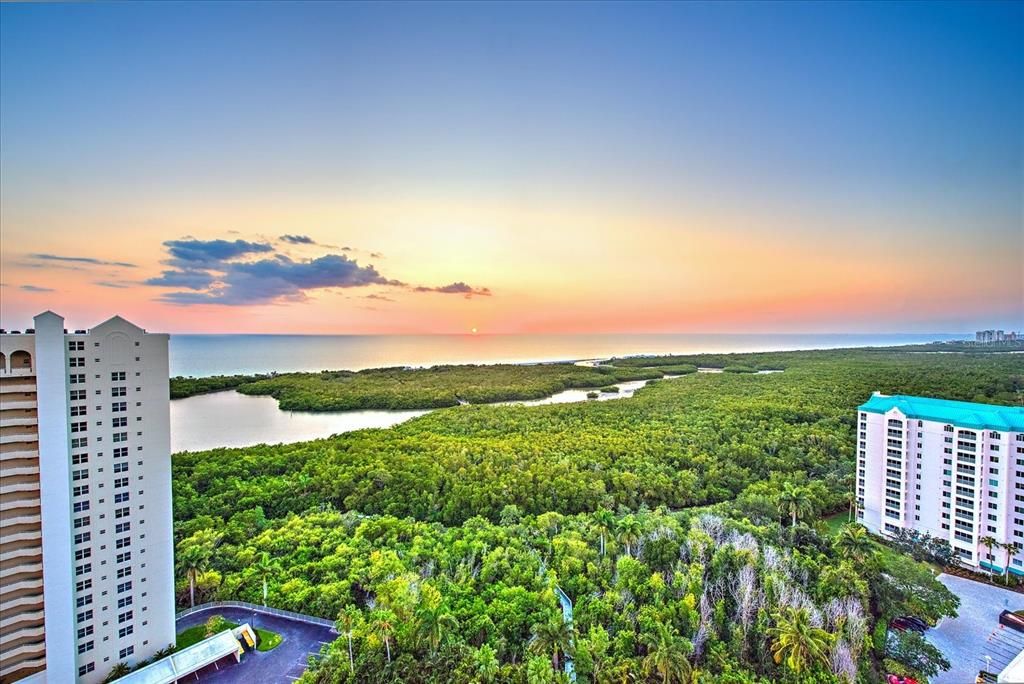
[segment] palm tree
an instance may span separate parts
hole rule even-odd
[[[858,524],[849,523],[843,526],[832,545],[841,556],[858,561],[862,561],[873,553],[873,544],[864,527]]]
[[[444,631],[457,629],[458,625],[456,619],[439,604],[427,605],[421,604],[417,609],[415,615],[417,636],[429,645],[431,655],[435,655],[442,638]]]
[[[991,563],[992,552],[993,548],[999,548],[1001,545],[993,536],[985,536],[978,539],[978,544],[987,548],[988,552],[986,559]]]
[[[261,579],[262,583],[263,606],[266,607],[267,603],[268,587],[268,580],[275,568],[271,561],[270,556],[268,552],[263,552],[260,559],[253,565],[257,578]]]
[[[544,655],[550,653],[552,665],[555,671],[559,671],[560,653],[571,653],[572,648],[573,632],[571,623],[565,621],[559,616],[555,615],[546,622],[540,622],[533,625],[532,630],[533,635],[529,645],[530,650],[537,655]]]
[[[796,608],[789,606],[776,616],[776,625],[767,630],[767,634],[773,640],[771,651],[775,662],[780,664],[784,661],[787,667],[798,675],[814,663],[827,665],[829,661],[829,649],[833,640],[833,636],[821,628],[811,624],[809,613],[806,608]]]
[[[634,515],[630,514],[622,518],[617,524],[618,536],[620,542],[624,544],[627,556],[631,556],[631,545],[639,540],[642,530],[639,520]]]
[[[649,651],[643,662],[646,674],[656,671],[661,676],[663,684],[668,684],[674,681],[684,682],[689,678],[692,668],[687,656],[689,649],[689,645],[679,637],[673,628],[663,623],[656,623],[654,632],[643,635],[643,640]]]
[[[131,668],[124,662],[120,662],[113,666],[104,681],[106,683],[113,682],[118,679],[125,676],[131,672]]]
[[[477,651],[475,657],[478,675],[483,683],[487,684],[493,682],[499,671],[500,667],[494,648],[485,643]]]
[[[385,645],[388,663],[391,663],[391,655],[390,642],[395,630],[394,625],[394,614],[389,611],[383,610],[376,610],[373,615],[372,629]]]
[[[854,492],[847,492],[845,495],[848,505],[849,509],[848,514],[848,522],[853,522],[855,510],[856,496]]]
[[[1009,569],[1012,557],[1018,554],[1024,547],[1020,542],[1011,542],[1001,545],[1006,554],[1006,558],[1004,566],[1004,584],[1008,585]]]
[[[207,569],[209,561],[217,544],[221,537],[212,530],[204,529],[181,541],[178,546],[178,562],[183,569],[189,581],[190,591],[190,604],[193,608],[195,604],[195,587],[198,576]]]
[[[779,496],[778,503],[779,509],[781,513],[788,513],[791,517],[791,522],[794,527],[796,525],[798,518],[810,512],[811,508],[811,503],[806,488],[795,486],[791,483],[786,483],[782,491]]]
[[[609,509],[601,508],[594,513],[594,520],[600,532],[600,553],[602,557],[605,555],[606,547],[606,536],[611,529],[615,522],[615,516]]]
[[[354,606],[349,605],[343,608],[339,614],[337,625],[338,632],[346,635],[348,646],[348,653],[350,664],[350,670],[354,675],[353,635],[355,629],[361,618],[361,612]]]

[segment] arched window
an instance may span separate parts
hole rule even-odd
[[[28,352],[21,350],[12,353],[10,357],[10,371],[25,370],[32,370],[32,361],[31,356]]]
[[[0,352],[0,372],[7,372],[7,360],[6,355]]]

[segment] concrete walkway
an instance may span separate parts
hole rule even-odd
[[[260,614],[254,615],[253,611],[234,607],[212,607],[206,610],[186,616],[178,620],[176,627],[178,633],[190,627],[205,623],[212,615],[222,615],[228,620],[239,624],[249,622],[253,627],[276,632],[283,637],[282,643],[269,652],[251,651],[243,655],[241,662],[236,663],[231,659],[219,662],[216,667],[210,666],[195,675],[181,680],[181,684],[194,682],[224,684],[289,684],[299,678],[306,668],[308,656],[319,652],[321,647],[335,640],[337,636],[328,628],[283,617]]]
[[[969,684],[974,681],[979,670],[986,668],[985,655],[993,655],[988,653],[993,632],[999,630],[998,617],[1003,610],[1015,611],[1024,609],[1024,595],[996,585],[983,583],[947,574],[941,574],[936,578],[961,600],[957,618],[947,618],[926,634],[928,640],[942,651],[951,664],[951,669],[938,675],[931,680],[932,684]],[[993,670],[999,662],[993,659]]]

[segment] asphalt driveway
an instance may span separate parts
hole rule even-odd
[[[931,679],[932,684],[969,684],[974,681],[979,670],[986,668],[985,654],[993,655],[992,668],[997,673],[1002,668],[995,650],[999,641],[1005,639],[999,627],[999,615],[1004,610],[1024,610],[1024,595],[1000,587],[941,573],[937,579],[960,598],[959,616],[943,620],[936,628],[928,630],[927,637],[930,642],[941,650],[953,667]],[[1016,636],[1007,633],[1007,637]]]
[[[319,652],[322,646],[331,642],[338,637],[329,628],[262,613],[254,615],[251,610],[229,607],[217,607],[184,617],[177,622],[176,629],[178,633],[187,628],[204,623],[213,615],[222,615],[230,621],[241,624],[247,622],[258,628],[270,630],[281,635],[283,639],[282,643],[269,652],[247,651],[240,662],[236,663],[233,658],[225,659],[179,681],[224,684],[289,684],[299,678],[306,668],[308,656]]]

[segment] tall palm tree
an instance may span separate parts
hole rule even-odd
[[[268,580],[275,569],[268,552],[263,552],[259,559],[253,566],[257,577],[262,581],[262,587],[263,605],[265,608],[267,604],[268,588]]]
[[[993,548],[999,548],[1000,544],[993,536],[985,536],[978,539],[978,543],[982,546],[987,547],[988,553],[986,560],[989,560],[988,556],[992,556],[992,552]]]
[[[458,628],[458,621],[439,604],[426,605],[422,604],[415,611],[416,629],[417,637],[429,645],[431,655],[435,655],[445,630],[453,630]]]
[[[656,623],[654,631],[643,635],[643,640],[648,649],[648,653],[644,660],[644,671],[649,674],[656,671],[661,676],[663,684],[669,684],[674,681],[685,682],[690,676],[692,668],[687,656],[690,646],[682,639],[678,635],[672,627],[663,623]]]
[[[856,500],[856,494],[852,491],[845,494],[848,505],[848,522],[853,522],[854,518],[855,506]]]
[[[617,528],[619,541],[624,544],[627,556],[631,556],[632,545],[639,540],[642,530],[639,520],[634,515],[630,514],[618,521]]]
[[[350,671],[354,674],[353,634],[361,619],[361,612],[354,606],[350,605],[345,607],[340,611],[337,623],[337,627],[338,631],[346,636],[348,647],[348,653],[350,664]]]
[[[212,530],[202,530],[179,542],[177,550],[177,557],[179,565],[184,571],[189,581],[190,591],[190,606],[195,607],[195,586],[199,575],[206,570],[215,548],[222,537]]]
[[[378,610],[373,612],[372,628],[374,632],[381,640],[385,645],[388,663],[391,663],[391,653],[390,644],[394,634],[395,629],[394,624],[394,614],[386,610]]]
[[[815,664],[825,665],[829,664],[829,649],[832,644],[833,636],[821,628],[811,624],[810,615],[806,608],[785,607],[782,612],[776,615],[776,625],[767,630],[767,634],[772,640],[771,652],[776,663],[783,663],[796,674],[800,674],[807,668]]]
[[[179,551],[178,555],[180,564],[184,570],[189,583],[190,599],[190,607],[195,607],[195,588],[197,581],[199,575],[207,570],[211,554],[205,552],[202,548],[195,546],[190,546]]]
[[[612,528],[615,522],[615,516],[609,509],[601,508],[594,513],[594,520],[600,532],[600,555],[603,557],[606,551],[606,536]]]
[[[862,561],[873,553],[873,544],[864,527],[858,524],[848,523],[841,528],[833,544],[834,548],[841,556],[858,561]]]
[[[1019,553],[1024,547],[1020,542],[1010,542],[1002,545],[1002,547],[1005,552],[1004,575],[1004,584],[1008,585],[1009,567],[1010,569],[1011,558]]]
[[[494,648],[485,642],[477,651],[475,656],[477,671],[481,681],[487,684],[494,681],[499,671],[500,667]]]
[[[811,502],[806,489],[802,487],[796,486],[791,483],[786,483],[783,488],[779,496],[778,503],[780,512],[787,513],[791,516],[791,524],[795,526],[799,517],[803,516],[809,513],[811,509]]]
[[[550,654],[552,665],[555,671],[559,671],[560,653],[572,654],[573,631],[571,623],[564,621],[561,616],[553,615],[551,619],[546,622],[540,622],[533,625],[532,630],[532,638],[529,645],[531,652],[540,655]]]

